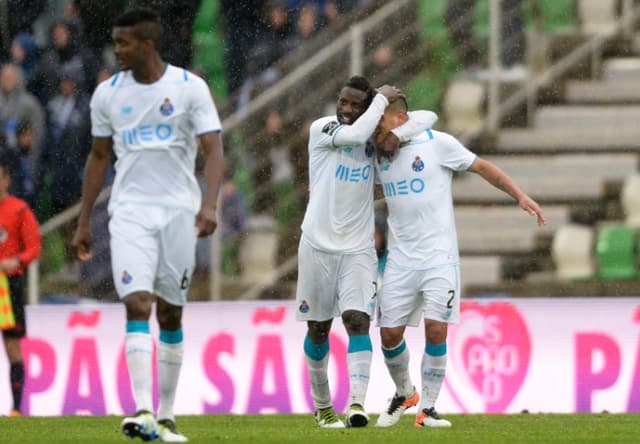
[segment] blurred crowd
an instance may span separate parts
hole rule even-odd
[[[11,193],[26,200],[33,208],[41,222],[75,204],[80,198],[84,164],[90,148],[90,97],[97,84],[109,78],[118,68],[112,51],[111,26],[113,19],[129,6],[146,6],[158,11],[168,32],[163,32],[162,57],[170,63],[191,69],[206,79],[209,73],[193,65],[193,40],[194,25],[203,0],[67,0],[7,0],[0,10],[0,156],[11,164]],[[281,74],[276,62],[353,8],[368,4],[369,0],[217,0],[221,22],[216,24],[225,46],[225,80],[232,108],[244,107],[258,90],[276,81]],[[265,165],[253,179],[257,189],[263,180],[274,181],[278,193],[289,194],[296,176],[290,150],[282,135],[282,117],[275,108],[264,118],[272,138],[258,142],[264,156],[254,158],[252,162]],[[223,239],[235,239],[244,227],[249,206],[229,173],[223,199],[229,208],[221,221]],[[275,212],[281,219],[293,210],[285,201]],[[67,242],[72,230],[63,228],[60,232]],[[274,201],[270,199],[260,200],[260,206]],[[65,251],[67,261],[72,261],[70,251]],[[52,16],[53,10],[61,12],[59,16]],[[273,172],[270,165],[279,166]]]

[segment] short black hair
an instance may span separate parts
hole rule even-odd
[[[344,87],[347,87],[359,90],[365,92],[367,95],[367,99],[365,104],[365,108],[368,108],[376,94],[376,91],[365,77],[356,75],[351,77],[345,84]]]
[[[134,8],[126,11],[116,18],[113,24],[114,27],[135,27],[136,31],[135,32],[140,39],[152,39],[156,45],[159,43],[162,32],[162,27],[159,15],[154,11],[148,8]]]

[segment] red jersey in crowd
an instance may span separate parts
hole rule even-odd
[[[20,261],[20,267],[9,275],[19,275],[23,274],[28,264],[39,256],[41,248],[41,239],[39,226],[35,216],[25,201],[11,195],[7,195],[0,203],[0,259],[18,257]]]

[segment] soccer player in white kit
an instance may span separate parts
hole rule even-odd
[[[545,224],[545,217],[538,204],[520,189],[508,175],[492,163],[476,156],[451,135],[443,132],[427,130],[413,138],[388,158],[381,159],[376,165],[388,209],[388,258],[379,298],[379,322],[384,361],[396,386],[396,392],[387,410],[379,416],[376,426],[387,427],[396,424],[405,410],[420,403],[415,427],[450,427],[452,423],[438,416],[434,406],[445,375],[447,347],[446,341],[448,324],[459,322],[460,286],[459,255],[455,225],[451,182],[454,171],[469,171],[479,174],[489,183],[513,197],[523,210],[536,217],[539,225]],[[422,316],[425,321],[425,345],[421,363],[422,388],[420,397],[411,381],[409,371],[409,352],[403,337],[406,326],[417,326]],[[389,131],[407,120],[407,106],[405,100],[398,100],[388,107],[380,123],[376,139],[381,142]]]
[[[186,442],[187,438],[176,431],[173,404],[183,357],[182,308],[185,303],[194,266],[196,237],[210,235],[216,228],[216,208],[223,167],[220,119],[205,81],[186,70],[163,62],[158,54],[157,45],[162,31],[157,13],[146,9],[135,9],[126,12],[116,19],[113,30],[114,50],[122,70],[98,86],[91,99],[92,148],[86,164],[80,215],[73,243],[80,260],[89,260],[91,253],[90,215],[109,166],[112,150],[116,157],[114,182],[109,203],[112,268],[116,290],[126,307],[126,357],[137,409],[136,415],[123,419],[122,430],[127,436],[169,442]],[[149,320],[154,300],[160,331],[157,353],[159,396],[157,416],[153,414],[152,393],[152,363],[153,341],[149,332]],[[206,193],[203,200],[194,173],[198,142],[205,156]]]
[[[328,337],[333,318],[341,316],[349,337],[347,361],[350,385],[349,405],[346,420],[348,426],[362,427],[367,425],[369,419],[364,410],[364,401],[369,379],[372,348],[369,333],[370,317],[375,306],[377,265],[374,247],[374,211],[373,204],[374,148],[366,143],[373,133],[387,105],[398,98],[398,90],[384,85],[377,93],[363,77],[355,76],[346,83],[339,94],[336,115],[321,118],[311,123],[309,141],[309,174],[310,198],[302,225],[302,234],[298,252],[299,266],[297,289],[297,320],[306,321],[308,328],[304,343],[304,352],[310,375],[311,389],[318,426],[325,428],[342,428],[346,425],[337,416],[332,405],[327,372],[329,353]],[[437,119],[434,113],[423,111],[414,114],[404,128],[397,128],[401,141],[404,133],[411,134],[430,127]]]

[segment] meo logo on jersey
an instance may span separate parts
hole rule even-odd
[[[367,181],[370,177],[371,169],[371,165],[367,165],[363,167],[351,168],[341,164],[339,164],[336,170],[335,177],[339,180],[349,182],[357,183],[361,181]]]
[[[383,183],[384,193],[385,197],[393,197],[399,195],[409,195],[410,193],[417,194],[424,192],[425,185],[424,181],[420,178],[415,178],[409,181],[405,180],[401,180],[396,182],[387,182]]]
[[[173,113],[174,109],[174,108],[169,99],[170,98],[165,98],[162,105],[160,107],[160,111],[162,115],[167,116],[171,115]]]

